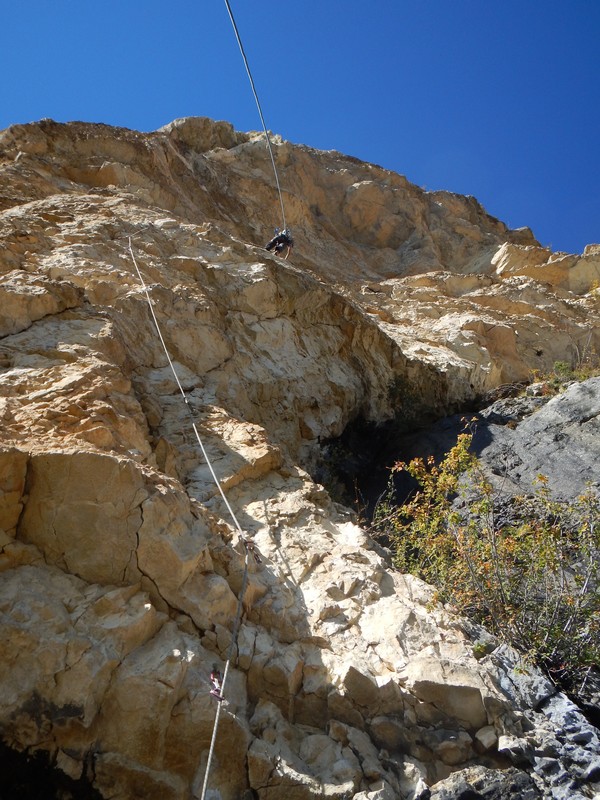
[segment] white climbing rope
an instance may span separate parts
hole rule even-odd
[[[287,229],[283,198],[278,173],[276,166],[270,139],[257,92],[239,32],[236,24],[230,4],[228,0],[224,0],[245,66],[264,131],[274,173],[281,208],[282,220],[282,230]]]
[[[237,636],[243,608],[243,598],[247,584],[249,561],[249,549],[246,547],[246,552],[244,570],[241,590],[238,597],[238,602],[236,615],[232,632],[232,637],[221,683],[220,691],[221,697],[224,697],[224,692],[230,664],[233,658],[237,640]],[[221,709],[223,705],[223,701],[217,701],[218,705],[214,723],[213,730],[205,772],[203,785],[200,797],[200,800],[205,800],[211,766],[216,742]]]
[[[245,557],[242,584],[238,597],[237,609],[233,627],[231,641],[220,687],[220,695],[223,699],[230,665],[235,653],[240,622],[243,611],[243,600],[247,585],[250,553],[258,560],[251,542],[247,540],[241,527],[216,475],[197,427],[190,404],[178,376],[160,328],[149,292],[138,265],[132,246],[131,237],[129,237],[129,252],[139,280],[145,294],[148,306],[159,338],[170,368],[190,416],[191,424],[201,451],[215,484],[245,547]],[[224,0],[244,63],[262,124],[273,169],[281,209],[282,229],[286,230],[287,226],[282,192],[270,138],[253,78],[231,7],[229,1]],[[217,736],[221,712],[225,700],[218,700],[200,800],[205,800]]]
[[[138,265],[133,250],[131,242],[131,237],[129,237],[129,243],[128,247],[138,278],[146,296],[147,301],[154,324],[165,354],[177,385],[190,415],[191,423],[204,459],[209,469],[214,482],[239,534],[245,539],[244,533],[226,496],[216,475],[209,457],[195,422],[189,402],[178,376],[164,339],[157,319],[149,292]]]
[[[239,594],[236,614],[232,631],[232,636],[220,689],[220,696],[224,698],[224,693],[230,665],[234,655],[243,608],[243,600],[247,585],[248,577],[250,551],[254,554],[253,543],[248,542],[231,506],[226,497],[215,473],[211,462],[196,425],[189,402],[176,371],[158,322],[149,291],[139,268],[133,249],[130,236],[128,249],[139,280],[144,292],[157,333],[177,385],[190,415],[192,426],[202,453],[214,481],[245,546],[245,557],[242,584]],[[211,741],[200,800],[205,800],[209,777],[217,736],[221,710],[224,701],[218,700]]]

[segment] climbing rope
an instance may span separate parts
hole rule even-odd
[[[224,0],[245,66],[255,100],[263,127],[272,164],[281,208],[282,220],[282,231],[287,228],[282,194],[279,179],[269,135],[264,118],[256,88],[254,82],[238,29],[233,14],[230,4],[228,0]]]
[[[190,403],[179,379],[158,322],[149,292],[138,265],[132,246],[131,237],[129,237],[129,252],[137,275],[146,297],[147,303],[159,338],[170,368],[191,419],[191,424],[201,451],[216,486],[236,528],[245,546],[245,555],[242,585],[238,597],[238,603],[232,631],[232,636],[220,688],[215,717],[200,799],[205,800],[217,736],[225,689],[231,662],[234,656],[243,609],[243,599],[247,587],[250,555],[252,553],[256,561],[260,561],[252,542],[247,540],[242,529],[215,473],[211,462],[197,427]],[[277,169],[269,135],[253,78],[231,7],[229,1],[225,0],[227,9],[248,76],[263,128],[272,165],[281,209],[283,231],[287,228],[283,198]]]
[[[221,696],[224,697],[224,692],[230,664],[234,656],[237,636],[243,608],[243,598],[247,584],[249,561],[249,549],[246,547],[246,552],[244,570],[241,590],[238,597],[238,605],[227,659],[222,679],[220,691]],[[210,770],[216,742],[221,709],[223,705],[223,701],[218,701],[218,704],[213,729],[202,790],[200,796],[200,800],[205,800]]]
[[[195,422],[194,416],[187,397],[179,379],[161,331],[153,306],[150,295],[139,268],[133,250],[131,242],[131,237],[129,237],[129,244],[128,248],[140,283],[145,293],[148,305],[160,340],[171,370],[190,416],[193,429],[203,456],[216,486],[237,530],[245,542],[245,535],[237,519],[233,510],[226,497],[219,481],[215,473],[209,457]]]
[[[139,280],[144,292],[157,333],[177,385],[182,396],[191,419],[191,423],[203,456],[223,501],[244,544],[245,550],[245,557],[242,584],[238,599],[237,609],[232,630],[232,636],[220,689],[220,695],[223,699],[230,665],[235,653],[240,622],[243,610],[243,600],[247,585],[250,553],[254,555],[255,561],[260,561],[254,550],[253,542],[248,541],[228,501],[218,480],[199,432],[187,397],[179,379],[158,322],[149,292],[138,265],[132,246],[131,237],[129,237],[128,249]],[[217,736],[221,709],[223,701],[218,699],[211,742],[206,766],[203,786],[200,800],[204,800]]]

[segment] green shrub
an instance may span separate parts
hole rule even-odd
[[[530,497],[502,497],[485,478],[477,458],[470,452],[471,434],[463,434],[440,464],[419,458],[395,465],[393,471],[407,471],[420,487],[404,505],[393,505],[388,497],[375,512],[374,529],[392,540],[396,567],[419,576],[437,588],[436,599],[448,603],[524,653],[564,687],[576,690],[591,667],[600,665],[600,500],[591,490],[565,504],[553,501],[545,478],[539,475]],[[504,508],[504,519],[500,523],[498,508]],[[453,501],[463,495],[462,505]]]

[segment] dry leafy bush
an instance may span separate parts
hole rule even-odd
[[[394,505],[389,496],[376,509],[373,529],[392,540],[397,568],[417,575],[437,587],[437,598],[480,623],[545,669],[553,679],[577,695],[589,672],[600,664],[600,499],[591,490],[565,504],[552,500],[545,477],[539,475],[530,497],[502,497],[485,478],[477,458],[470,452],[471,434],[463,434],[441,463],[419,458],[395,465],[394,471],[407,471],[420,487],[404,505]]]

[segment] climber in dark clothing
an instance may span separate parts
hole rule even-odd
[[[222,690],[222,678],[220,672],[215,665],[211,672],[210,679],[212,687],[210,694],[215,697],[219,701],[223,701]]]
[[[276,229],[274,237],[270,240],[266,246],[267,251],[275,250],[274,251],[277,255],[281,254],[283,250],[287,247],[287,251],[285,257],[286,260],[294,244],[290,230],[286,227],[283,231],[279,232],[279,229]]]

